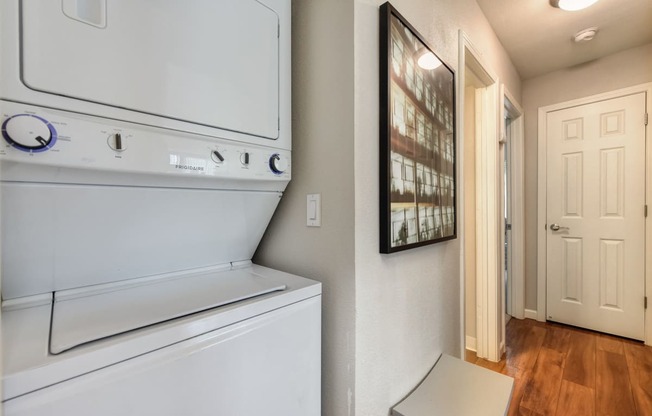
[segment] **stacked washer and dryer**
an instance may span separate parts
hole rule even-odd
[[[5,416],[52,415],[263,415],[307,416],[320,414],[321,287],[318,282],[252,264],[250,260],[291,177],[290,52],[290,0],[56,0],[52,1],[8,0],[0,4],[0,108],[3,142],[0,146],[2,301],[2,403]]]

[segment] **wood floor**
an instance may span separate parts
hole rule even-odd
[[[652,347],[646,347],[641,343],[626,339],[553,323],[541,323],[531,320],[511,319],[507,326],[506,353],[500,362],[495,363],[480,359],[473,352],[467,351],[466,360],[487,368],[510,376],[515,379],[513,395],[508,415],[539,416],[582,416],[586,415],[603,416],[652,416]]]

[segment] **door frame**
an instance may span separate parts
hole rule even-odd
[[[509,115],[512,120],[510,127],[510,173],[511,179],[510,194],[510,211],[512,219],[511,246],[511,256],[510,260],[511,272],[510,286],[511,292],[511,302],[512,317],[524,320],[525,300],[524,248],[525,244],[524,199],[524,110],[503,83],[501,87],[502,104],[500,117],[502,133],[501,137],[505,138],[507,134],[504,124],[505,115]]]
[[[652,83],[647,83],[607,92],[551,105],[538,108],[538,178],[537,217],[537,321],[546,321],[547,261],[546,255],[547,237],[546,227],[547,223],[547,134],[546,118],[548,113],[570,107],[583,105],[642,92],[646,93],[646,111],[648,115],[652,108]],[[652,237],[652,222],[649,215],[645,220],[645,242],[646,246],[645,263],[645,297],[652,298]],[[645,167],[646,193],[645,201],[647,206],[652,206],[652,146],[646,143],[652,136],[652,130],[649,122],[645,125],[646,155]],[[652,307],[645,309],[645,345],[652,345]],[[643,120],[644,113],[640,116]]]
[[[486,207],[486,210],[476,210],[476,347],[478,357],[499,361],[504,347],[501,325],[504,318],[499,300],[502,286],[502,279],[498,279],[501,264],[497,247],[501,238],[499,234],[500,194],[500,186],[498,166],[499,158],[499,107],[502,103],[499,93],[499,79],[486,63],[481,54],[464,31],[459,30],[458,98],[457,103],[458,114],[464,114],[464,80],[467,67],[481,80],[485,87],[476,93],[476,206]],[[465,336],[465,251],[463,241],[460,250],[460,274],[461,284],[460,297],[462,356],[464,356]],[[458,154],[463,155],[463,123],[458,116],[459,147]],[[463,159],[458,165],[459,183],[463,183]],[[463,192],[460,191],[459,212],[463,212],[464,202]],[[459,235],[464,238],[464,226],[462,222]]]

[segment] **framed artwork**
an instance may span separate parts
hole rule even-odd
[[[423,38],[388,2],[380,6],[380,253],[390,253],[456,238],[455,76],[450,67],[441,61]]]

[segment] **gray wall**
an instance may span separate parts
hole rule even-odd
[[[378,254],[379,224],[378,209],[378,38],[378,8],[384,0],[355,0],[355,254],[356,310],[355,404],[356,416],[386,416],[390,408],[408,394],[426,374],[440,353],[459,355],[461,346],[460,239],[388,255]],[[520,78],[477,4],[474,0],[392,0],[392,4],[428,41],[443,60],[458,72],[458,30],[463,29],[483,55],[488,63],[516,97],[520,98],[521,91]],[[458,170],[462,170],[462,152],[458,150]],[[462,188],[462,180],[458,175],[458,193]],[[459,213],[464,207],[458,206]]]
[[[292,179],[254,258],[256,263],[321,281],[323,286],[322,373],[322,415],[327,416],[343,416],[351,414],[353,407],[355,328],[354,213],[354,137],[353,4],[352,0],[297,0],[292,2],[292,88],[293,136]],[[322,193],[322,225],[319,229],[306,227],[306,197],[307,193]]]
[[[376,416],[389,414],[389,409],[411,391],[426,374],[441,352],[459,356],[461,345],[460,239],[390,255],[379,255],[378,206],[378,98],[379,0],[294,0],[293,5],[293,178],[254,259],[257,263],[313,278],[323,283],[323,416]],[[397,0],[392,3],[428,40],[439,55],[457,71],[458,63],[458,30],[463,28],[513,94],[520,99],[521,85],[518,75],[475,0]],[[306,193],[322,193],[323,224],[321,228],[305,227]],[[458,156],[458,170],[463,168]]]
[[[537,310],[537,168],[538,108],[554,104],[644,83],[652,81],[652,44],[642,46],[627,50],[581,65],[557,71],[535,78],[523,82],[523,105],[525,113],[525,217],[526,231],[525,264],[526,286],[526,309]]]

